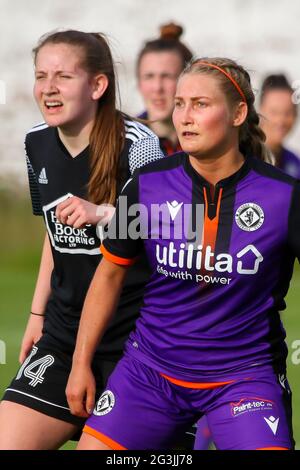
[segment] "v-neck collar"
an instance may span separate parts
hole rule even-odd
[[[55,128],[55,135],[57,142],[58,145],[64,156],[70,160],[74,161],[74,162],[82,159],[87,157],[89,152],[89,145],[82,150],[79,154],[74,157],[72,156],[61,140],[59,136],[57,128]]]
[[[236,172],[229,176],[217,182],[216,187],[229,187],[234,185],[248,174],[252,167],[253,166],[252,157],[247,156],[242,166]],[[209,188],[211,185],[201,174],[197,172],[191,164],[188,155],[183,153],[183,165],[186,172],[196,183]]]

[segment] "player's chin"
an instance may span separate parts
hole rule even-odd
[[[193,142],[181,138],[180,140],[180,144],[182,149],[185,153],[187,153],[192,156],[196,156],[201,150],[198,145]]]
[[[172,110],[167,109],[166,107],[160,108],[155,107],[155,108],[152,109],[151,115],[151,119],[154,121],[165,121],[169,120],[172,114]]]
[[[67,120],[63,118],[63,116],[54,115],[50,115],[47,113],[43,113],[43,116],[46,123],[50,127],[63,127],[66,123],[67,125]]]

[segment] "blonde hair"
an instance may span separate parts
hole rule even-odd
[[[269,163],[274,163],[272,155],[264,143],[266,138],[265,134],[259,125],[259,116],[254,106],[255,96],[251,84],[249,73],[240,65],[231,59],[223,58],[209,58],[198,58],[191,60],[182,73],[181,75],[201,73],[215,77],[219,82],[222,90],[230,106],[232,106],[242,101],[246,102],[248,108],[248,112],[245,122],[240,126],[239,135],[239,145],[241,152],[245,155],[251,155]],[[232,81],[227,75],[231,76]],[[239,88],[242,93],[239,92]]]

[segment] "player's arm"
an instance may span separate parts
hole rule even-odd
[[[300,263],[300,181],[298,180],[294,188],[292,195],[291,203],[289,213],[288,234],[288,238],[289,246],[293,254],[297,257]]]
[[[51,275],[53,268],[53,261],[51,249],[48,236],[46,234],[42,251],[40,267],[31,307],[31,312],[39,314],[44,314],[45,309],[50,293],[51,288],[50,285]],[[32,139],[33,134],[29,133],[26,137],[25,142],[25,148],[27,171],[33,214],[39,216],[43,215],[42,205],[36,173],[32,149],[33,142]],[[21,363],[25,360],[32,347],[41,337],[44,320],[44,316],[34,315],[30,314],[26,329],[22,341],[19,357]]]
[[[79,416],[86,417],[90,414],[94,406],[95,388],[95,381],[91,369],[91,364],[95,350],[105,331],[110,320],[115,312],[126,274],[126,267],[115,264],[103,258],[96,271],[88,292],[84,305],[77,338],[76,346],[73,357],[73,364],[66,391],[67,399],[72,413]]]
[[[151,133],[152,135],[145,138],[137,141],[132,144],[129,150],[129,154],[128,156],[130,173],[132,174],[138,169],[150,163],[165,157],[160,147],[159,140],[156,135]]]
[[[30,314],[25,332],[23,338],[19,357],[19,361],[22,363],[29,353],[33,345],[39,340],[42,335],[42,331],[44,319],[44,311],[51,292],[51,276],[53,268],[53,259],[50,245],[48,235],[46,234],[43,247],[39,271],[34,293],[31,307],[31,311],[34,314]]]
[[[76,415],[86,417],[91,413],[94,404],[95,388],[95,381],[91,369],[91,363],[95,350],[105,331],[116,309],[128,266],[134,264],[141,250],[142,240],[130,233],[130,227],[135,215],[129,215],[129,208],[138,201],[138,182],[136,177],[126,184],[118,201],[117,208],[101,248],[103,259],[96,271],[88,292],[84,305],[73,360],[73,365],[67,386],[66,393],[71,412]],[[123,237],[125,229],[128,236]],[[123,204],[127,203],[127,212]]]

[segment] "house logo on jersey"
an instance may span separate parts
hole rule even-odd
[[[38,182],[41,184],[48,184],[48,180],[46,172],[46,169],[45,168],[41,168],[43,169],[41,170],[38,178]]]
[[[247,231],[254,231],[260,228],[264,222],[264,213],[261,207],[254,203],[245,203],[238,208],[235,215],[235,219],[237,224],[242,230]]]
[[[107,414],[111,411],[114,406],[115,402],[115,398],[113,393],[109,390],[106,390],[100,397],[96,404],[94,409],[93,414],[97,416],[101,416]]]
[[[75,228],[69,225],[63,224],[57,219],[55,214],[57,205],[73,195],[69,193],[43,207],[46,225],[52,245],[56,250],[62,253],[100,255],[99,249],[100,243],[96,233],[96,227],[90,224],[86,225],[82,228]]]
[[[183,204],[182,202],[180,203],[179,203],[175,200],[174,199],[171,203],[168,201],[167,200],[167,205],[172,221],[174,221],[181,208]]]

